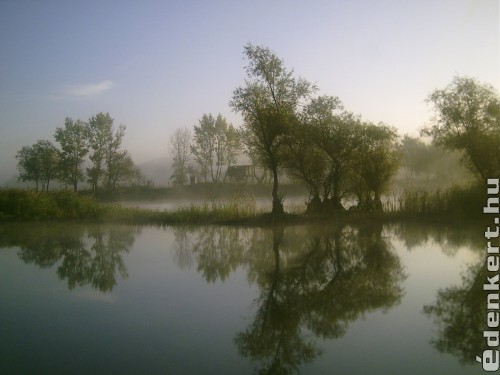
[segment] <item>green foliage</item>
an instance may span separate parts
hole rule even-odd
[[[74,219],[85,220],[90,220],[99,218],[103,211],[103,207],[91,197],[80,196],[73,192],[68,191],[52,192],[37,192],[25,190],[20,190],[11,189],[7,190],[0,190],[0,218],[6,219],[27,220],[70,220]]]
[[[353,187],[357,193],[358,199],[358,207],[365,210],[382,210],[382,206],[381,195],[388,186],[390,179],[397,171],[399,164],[399,154],[397,148],[397,141],[398,137],[396,129],[383,124],[378,124],[364,123],[357,131],[357,137],[358,146],[353,157],[353,165],[354,183]]]
[[[369,211],[382,208],[381,195],[387,187],[390,179],[396,173],[398,164],[397,137],[396,130],[383,124],[362,123],[359,117],[343,110],[340,100],[334,97],[322,96],[311,100],[305,107],[300,119],[291,127],[284,152],[285,165],[289,174],[308,185],[311,195],[311,200],[308,205],[308,212],[344,210],[340,199],[349,196],[356,196],[358,203],[358,209]]]
[[[448,219],[472,217],[480,217],[482,214],[482,208],[485,203],[485,192],[482,186],[474,185],[469,186],[455,186],[445,190],[425,191],[421,191],[405,192],[402,196],[398,198],[398,204],[394,207],[396,211],[405,216],[419,217],[447,217]]]
[[[110,190],[114,190],[120,182],[129,181],[137,179],[137,171],[128,152],[120,148],[125,134],[126,127],[123,124],[115,128],[113,124],[113,118],[107,113],[99,113],[90,118],[87,127],[88,140],[91,152],[90,159],[93,164],[92,167],[87,169],[89,180],[94,190],[96,190],[100,181],[103,181],[106,189]]]
[[[359,121],[355,116],[348,112],[344,111],[341,103],[338,98],[330,97],[320,97],[311,101],[310,105],[306,108],[306,124],[309,124],[315,144],[326,155],[327,161],[324,181],[322,182],[323,188],[323,199],[325,202],[329,200],[334,202],[334,206],[340,206],[340,199],[346,194],[348,173],[355,149],[355,130],[358,125]]]
[[[85,124],[80,120],[73,121],[69,116],[65,120],[65,124],[64,128],[57,128],[54,137],[61,147],[60,156],[60,176],[61,180],[73,186],[74,191],[77,191],[78,182],[83,181],[84,177],[82,166],[85,160],[84,159],[88,152],[88,147],[87,130]]]
[[[123,257],[133,244],[135,235],[140,229],[127,226],[80,225],[73,223],[39,223],[32,225],[13,223],[1,225],[0,236],[3,246],[15,246],[19,248],[18,257],[27,264],[33,264],[43,268],[52,267],[57,270],[57,274],[60,280],[66,281],[69,289],[88,285],[102,292],[110,292],[117,283],[118,277],[127,278],[127,272]]]
[[[177,128],[170,138],[169,147],[169,151],[173,160],[172,168],[173,166],[174,171],[170,179],[172,180],[173,185],[185,185],[188,181],[188,176],[191,171],[191,168],[189,164],[191,155],[190,149],[191,139],[191,132],[189,128],[186,127],[182,128]]]
[[[310,83],[302,79],[293,77],[293,71],[289,71],[284,67],[284,63],[268,48],[247,44],[244,49],[244,53],[249,62],[246,68],[248,78],[245,85],[234,90],[230,104],[233,109],[242,114],[246,131],[245,141],[250,152],[257,157],[259,164],[270,170],[273,175],[273,213],[283,213],[283,206],[278,193],[279,182],[278,177],[278,168],[284,162],[280,154],[283,148],[285,136],[291,125],[296,120],[298,104],[314,90]]]
[[[481,333],[488,328],[485,319],[488,312],[486,303],[488,294],[483,288],[483,284],[489,275],[485,260],[483,256],[476,264],[469,265],[466,271],[462,276],[462,284],[438,290],[436,301],[431,305],[426,305],[423,310],[426,315],[434,318],[437,324],[437,336],[430,342],[440,353],[449,353],[459,358],[462,364],[474,364],[476,355],[489,348]]]
[[[103,176],[105,171],[105,160],[108,146],[112,140],[112,136],[113,120],[108,112],[105,114],[101,112],[91,117],[88,122],[87,127],[87,132],[90,150],[90,160],[93,164],[87,171],[92,188],[96,190],[100,180]]]
[[[205,203],[201,205],[191,205],[182,207],[172,212],[164,213],[163,217],[170,221],[178,223],[212,222],[219,221],[245,219],[251,218],[256,216],[258,212],[256,208],[255,198],[247,194],[234,194],[229,202],[215,202]]]
[[[23,181],[34,181],[36,185],[36,190],[38,191],[40,183],[42,190],[48,190],[51,179],[52,180],[58,176],[59,159],[57,150],[51,142],[47,140],[38,140],[34,145],[21,147],[16,156],[18,163],[17,167],[20,173],[19,179]]]
[[[445,88],[433,91],[426,100],[433,104],[436,115],[431,126],[424,129],[423,134],[431,135],[436,144],[452,150],[461,150],[465,153],[467,165],[485,182],[488,177],[500,175],[500,98],[491,85],[483,84],[474,79],[465,77],[455,77],[450,85]]]
[[[332,153],[348,145],[339,141],[334,137],[341,134],[331,129],[341,121],[336,121],[339,117],[333,112],[342,108],[338,98],[322,96],[311,100],[305,107],[299,119],[293,124],[287,137],[284,153],[285,165],[289,174],[297,179],[306,183],[309,187],[313,202],[319,202],[321,195],[325,201],[331,193],[332,171],[338,164],[332,160]],[[340,194],[337,189],[336,194]]]
[[[191,151],[195,160],[199,167],[199,172],[203,177],[203,178],[206,183],[209,171],[213,168],[213,161],[215,133],[215,120],[212,114],[203,114],[202,118],[198,121],[199,124],[194,126],[193,144],[191,146]]]
[[[248,265],[248,280],[259,287],[259,296],[255,301],[254,316],[245,329],[237,333],[234,340],[241,355],[259,362],[259,373],[286,374],[296,372],[302,364],[311,361],[322,352],[315,338],[339,338],[346,334],[351,322],[371,311],[378,310],[386,311],[398,305],[404,293],[402,283],[406,276],[399,260],[381,234],[381,226],[374,228],[367,227],[356,229],[349,226],[335,226],[307,228],[293,227],[288,231],[282,227],[276,226],[257,237],[251,239],[249,245],[242,247],[243,254],[238,257],[231,254],[233,259],[244,259]],[[199,269],[206,264],[199,262]]]
[[[106,156],[106,169],[105,173],[106,183],[106,188],[112,190],[116,188],[118,182],[126,179],[131,172],[133,165],[132,161],[126,150],[121,150],[121,145],[126,129],[124,125],[120,125],[117,129],[111,129],[111,134],[107,145]]]
[[[324,194],[323,189],[327,178],[328,164],[327,154],[317,146],[310,128],[297,123],[293,126],[287,138],[286,147],[284,151],[284,163],[287,174],[296,180],[307,183],[310,195],[316,200],[320,200],[320,195]]]
[[[370,218],[387,219],[439,218],[449,221],[480,217],[485,200],[484,190],[480,187],[457,187],[447,190],[407,192],[402,195],[394,195],[383,200],[383,207],[387,214],[373,214],[359,213],[332,217],[328,211],[323,215],[309,217],[298,214],[277,217],[266,215],[257,208],[254,196],[247,192],[235,192],[229,201],[222,202],[210,201],[203,204],[185,206],[173,211],[164,211],[122,207],[116,204],[102,203],[89,196],[69,191],[49,192],[40,192],[12,189],[0,190],[0,220],[28,220],[76,220],[141,224],[177,224],[246,223],[252,225],[268,225],[276,222],[289,223],[319,220],[331,220],[362,221]]]
[[[50,181],[56,178],[65,183],[72,185],[74,191],[77,191],[78,183],[84,180],[83,166],[86,160],[85,156],[91,151],[89,157],[92,166],[87,171],[92,188],[95,192],[99,182],[104,182],[106,189],[113,190],[122,182],[140,181],[140,173],[127,151],[120,148],[125,132],[125,126],[120,125],[116,130],[113,126],[113,120],[109,114],[98,113],[90,118],[87,125],[80,120],[73,121],[70,117],[66,117],[64,128],[57,127],[53,138],[62,146],[60,150],[56,149],[50,141],[39,141],[31,146],[25,146],[20,149],[15,157],[18,159],[19,179],[23,181],[34,181],[37,192],[41,183],[42,190],[48,191]]]
[[[213,182],[217,182],[221,180],[223,166],[230,166],[235,163],[239,152],[241,149],[239,132],[220,114],[216,118],[211,114],[204,114],[199,121],[199,125],[194,125],[194,134],[192,144],[190,148],[195,160],[199,167],[199,172],[206,183],[209,172]]]
[[[41,177],[41,170],[39,166],[40,161],[35,152],[33,146],[24,146],[16,153],[16,158],[18,161],[17,167],[19,171],[19,181],[34,181],[36,184],[36,190],[38,190],[39,184]]]
[[[191,205],[182,207],[174,211],[162,211],[132,208],[125,208],[118,205],[100,203],[91,196],[82,195],[71,191],[47,192],[37,192],[25,190],[9,189],[0,191],[0,220],[83,220],[145,224],[174,224],[207,223],[230,221],[255,218],[259,215],[253,195],[245,193],[235,193],[229,202],[210,202],[200,205]]]

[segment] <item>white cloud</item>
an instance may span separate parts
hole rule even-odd
[[[96,96],[107,90],[111,89],[113,86],[113,82],[109,81],[110,80],[106,80],[101,82],[91,84],[87,84],[67,86],[66,94],[69,96],[78,97],[91,97]]]

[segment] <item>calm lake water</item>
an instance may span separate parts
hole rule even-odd
[[[0,224],[0,374],[63,374],[236,374],[297,372],[304,374],[480,374],[481,366],[473,361],[481,349],[485,301],[473,281],[483,274],[483,227],[452,229],[415,225],[367,226],[295,226],[264,229],[231,227],[148,227],[64,224]]]
[[[205,205],[211,206],[213,204],[227,204],[231,202],[231,198],[207,199],[202,198],[198,199],[188,198],[184,199],[176,198],[177,199],[154,200],[149,201],[145,200],[135,201],[121,201],[116,204],[125,207],[140,208],[156,210],[164,210],[173,211],[183,207],[188,207],[192,205],[202,206]],[[286,212],[294,212],[301,213],[305,211],[308,197],[294,196],[292,197],[287,197],[283,202],[284,208]],[[268,212],[270,212],[272,208],[272,199],[269,197],[259,197],[249,196],[249,204],[257,210]]]

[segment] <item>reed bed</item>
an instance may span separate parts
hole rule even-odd
[[[426,217],[433,217],[437,216],[446,217],[463,217],[480,216],[482,213],[482,208],[485,202],[485,190],[475,184],[468,186],[456,186],[446,189],[438,189],[431,191],[408,191],[401,194],[394,194],[388,197],[384,203],[384,211],[388,213],[396,213],[403,216]]]

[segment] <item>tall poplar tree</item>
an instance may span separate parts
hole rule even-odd
[[[86,156],[88,152],[87,136],[85,124],[80,120],[73,121],[69,116],[65,120],[64,128],[58,127],[55,132],[54,138],[59,143],[61,148],[60,155],[60,177],[63,181],[72,185],[74,190],[77,191],[79,182],[84,180],[84,174],[82,168]]]
[[[113,120],[108,112],[105,114],[101,112],[90,118],[87,127],[87,132],[90,150],[90,155],[89,157],[92,163],[91,167],[87,169],[88,176],[93,190],[96,190],[99,182],[104,175],[105,171],[105,161],[108,150],[109,144],[111,142],[112,134]]]

